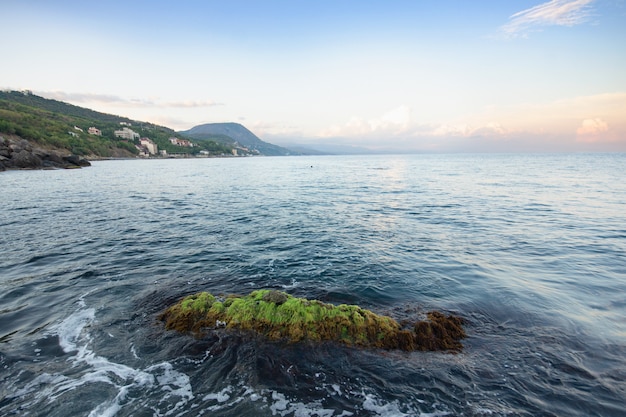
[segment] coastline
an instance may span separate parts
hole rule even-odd
[[[47,148],[39,146],[29,141],[13,135],[0,135],[0,171],[13,170],[66,169],[72,169],[90,166],[91,164],[87,159],[60,149]]]

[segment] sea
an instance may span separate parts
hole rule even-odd
[[[280,416],[284,417],[439,416],[626,416],[626,154],[608,154],[455,154],[229,158],[95,161],[91,167],[78,170],[7,171],[0,174],[0,416]],[[218,295],[245,294],[258,289],[277,289],[295,296],[337,304],[354,304],[400,320],[414,320],[433,310],[463,317],[467,334],[460,352],[412,352],[358,348],[329,342],[274,343],[250,333],[215,328],[197,335],[166,330],[158,315],[182,297],[204,290]]]

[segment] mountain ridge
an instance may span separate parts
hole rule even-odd
[[[214,140],[229,145],[234,146],[238,145],[246,148],[254,153],[271,156],[275,156],[298,155],[299,153],[280,146],[269,143],[262,140],[242,124],[233,122],[227,122],[223,123],[208,123],[195,126],[189,130],[176,132],[192,139],[201,140]]]

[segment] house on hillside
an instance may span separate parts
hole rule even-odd
[[[100,130],[95,127],[89,127],[88,129],[88,133],[92,135],[102,136],[102,134],[101,130]]]
[[[176,138],[177,137],[172,137],[168,140],[174,145],[185,147],[193,147],[194,145],[189,140]]]
[[[120,130],[115,130],[114,133],[115,136],[121,138],[130,140],[134,140],[139,138],[140,136],[139,134],[135,132],[131,129],[125,127]]]
[[[153,141],[148,138],[145,137],[140,139],[140,146],[144,147],[148,152],[150,155],[154,155],[158,154],[158,147]]]

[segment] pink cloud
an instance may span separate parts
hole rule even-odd
[[[581,142],[588,142],[588,143],[601,141],[603,139],[604,133],[608,132],[609,128],[607,122],[599,118],[594,118],[592,119],[587,119],[583,120],[581,125],[576,132],[578,136],[578,140]]]

